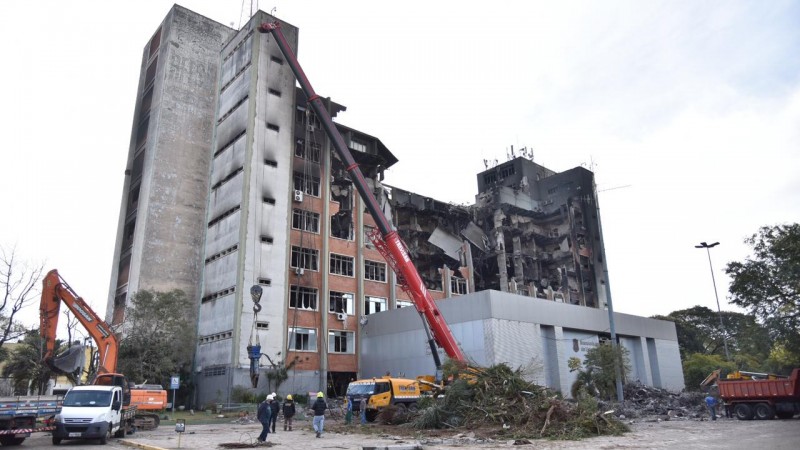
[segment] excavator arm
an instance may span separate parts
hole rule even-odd
[[[59,275],[57,270],[53,269],[44,277],[40,306],[40,333],[44,341],[44,361],[48,366],[57,371],[62,371],[55,363],[55,354],[56,334],[61,304],[64,303],[90,335],[97,345],[99,359],[98,374],[116,372],[119,345],[117,338],[110,328]]]
[[[409,255],[405,244],[390,224],[364,178],[363,174],[354,159],[321,99],[315,92],[283,34],[279,22],[265,22],[259,26],[258,31],[272,35],[292,70],[301,88],[307,96],[309,104],[320,121],[355,186],[377,226],[376,234],[369,236],[397,275],[398,283],[411,298],[416,309],[423,320],[437,371],[442,368],[435,342],[444,349],[449,358],[463,363],[467,362],[450,329],[425,286]]]

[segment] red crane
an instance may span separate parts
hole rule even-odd
[[[301,88],[308,98],[308,102],[316,114],[357,189],[367,208],[377,225],[377,230],[369,235],[372,241],[396,274],[400,286],[411,298],[422,319],[437,370],[441,369],[441,363],[436,346],[436,342],[444,349],[449,358],[466,364],[466,360],[451,331],[432,298],[410,258],[406,246],[387,219],[369,188],[361,171],[319,96],[315,92],[283,34],[279,22],[264,22],[257,29],[262,33],[268,33],[272,35],[295,75]]]

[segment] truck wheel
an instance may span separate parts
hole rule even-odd
[[[108,441],[112,434],[112,428],[110,423],[106,432],[99,440],[100,445],[106,445]]]
[[[772,406],[767,403],[758,403],[755,407],[754,413],[756,418],[760,420],[771,420],[775,416],[775,412]]]
[[[25,438],[16,438],[12,436],[0,436],[0,443],[3,447],[10,446],[16,446],[21,444],[24,442]]]
[[[412,403],[408,405],[408,411],[413,414],[418,412],[418,407],[417,403]]]
[[[753,419],[753,414],[754,416],[753,410],[749,404],[745,403],[740,403],[735,405],[734,409],[734,413],[738,420],[749,420]]]
[[[52,444],[55,445],[60,445],[62,439],[54,436],[52,438]]]

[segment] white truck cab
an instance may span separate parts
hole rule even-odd
[[[67,392],[63,401],[61,412],[55,416],[54,421],[55,428],[52,439],[54,445],[60,444],[62,440],[73,439],[97,439],[104,445],[112,435],[121,437],[125,430],[126,410],[123,406],[122,397],[122,389],[118,386],[86,385],[74,387]]]

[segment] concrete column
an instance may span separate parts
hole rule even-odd
[[[570,396],[571,380],[569,369],[567,365],[568,357],[568,351],[567,344],[564,339],[563,327],[554,326],[554,332],[557,365],[557,374],[558,388],[562,393],[566,397]]]
[[[513,257],[514,275],[516,282],[517,280],[518,285],[523,286],[524,274],[522,256],[522,249],[521,240],[519,236],[515,236],[512,238],[513,250]]]

